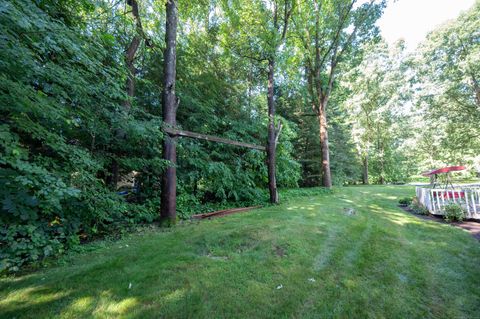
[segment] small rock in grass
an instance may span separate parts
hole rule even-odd
[[[400,281],[404,283],[408,281],[408,280],[407,276],[406,276],[402,274],[398,274],[398,277]]]
[[[278,290],[283,288],[283,285],[281,284],[277,286],[276,289]]]
[[[308,281],[311,282],[315,282],[317,281],[313,278],[308,278]]]
[[[349,216],[355,215],[356,213],[356,211],[352,208],[344,208],[344,213]]]
[[[224,256],[215,256],[209,253],[208,255],[207,253],[207,257],[208,257],[214,260],[228,260],[228,257]]]

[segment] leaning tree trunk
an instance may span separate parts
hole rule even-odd
[[[166,4],[166,36],[165,34],[166,47],[164,53],[164,82],[162,106],[162,110],[164,125],[174,127],[176,123],[177,99],[175,93],[176,67],[176,44],[177,22],[177,6],[175,0],[168,0]],[[161,211],[160,213],[162,221],[168,224],[174,224],[176,220],[176,149],[175,138],[165,135],[163,142],[163,159],[168,160],[170,164],[163,173],[161,185]]]
[[[128,113],[131,107],[131,100],[134,96],[135,90],[135,76],[136,70],[134,64],[136,54],[141,43],[141,37],[143,30],[140,18],[138,4],[136,0],[130,0],[126,2],[131,6],[132,10],[132,14],[136,21],[136,33],[129,46],[127,47],[125,55],[125,62],[128,70],[126,86],[126,90],[128,98],[123,102],[124,110]]]
[[[134,63],[135,59],[135,56],[141,41],[140,37],[137,35],[135,35],[126,51],[125,60],[128,72],[127,76],[126,87],[126,92],[128,97],[123,104],[124,110],[127,114],[131,108],[131,100],[135,94],[135,75],[136,71]]]
[[[326,110],[326,103],[324,102],[319,108],[320,111],[318,115],[320,135],[320,142],[322,159],[322,180],[323,186],[328,188],[332,187],[332,182],[330,166],[329,148],[328,135],[327,123]]]
[[[139,33],[143,32],[140,18],[138,4],[136,0],[130,0],[126,2],[132,7],[132,14],[136,21],[136,33],[125,52],[125,62],[127,69],[127,76],[126,87],[127,99],[124,100],[122,104],[124,113],[129,114],[131,107],[131,100],[135,94],[135,76],[136,70],[134,65],[136,54],[141,43],[141,37]],[[111,175],[108,182],[111,188],[116,191],[118,186],[118,182],[120,177],[119,170],[119,164],[116,158],[112,158],[112,162],[110,168]],[[124,130],[117,128],[114,132],[117,139],[123,139],[126,135]]]
[[[368,159],[368,155],[366,154],[363,158],[363,183],[364,185],[368,185],[369,183],[369,176]]]
[[[267,152],[268,182],[270,197],[270,203],[278,203],[278,194],[276,182],[276,135],[274,119],[275,117],[274,85],[274,73],[275,63],[272,57],[268,61],[268,120],[269,118],[268,127]]]

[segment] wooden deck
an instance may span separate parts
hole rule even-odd
[[[451,203],[456,203],[462,206],[465,210],[467,219],[480,219],[480,185],[467,185],[463,186],[456,186],[452,189],[444,190],[446,189],[433,189],[426,187],[416,187],[416,195],[420,203],[427,208],[429,212],[435,215],[443,215],[443,207]]]

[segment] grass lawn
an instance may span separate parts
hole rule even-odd
[[[397,208],[397,199],[415,194],[413,188],[408,186],[342,187],[331,194],[322,194],[293,199],[284,204],[201,222],[187,223],[172,230],[148,230],[115,242],[94,243],[90,252],[72,255],[64,265],[56,266],[27,275],[0,279],[0,318],[173,318],[257,318],[261,317],[330,318],[480,318],[480,244],[465,231],[448,225],[418,219]],[[355,208],[356,215],[345,214],[345,208]]]

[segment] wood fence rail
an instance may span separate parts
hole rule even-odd
[[[466,214],[465,218],[480,219],[480,186],[461,186],[446,190],[444,189],[434,189],[423,187],[416,187],[416,194],[420,203],[428,209],[430,213],[437,215],[444,215],[443,207],[451,203],[456,203],[462,206]]]
[[[241,142],[204,134],[187,131],[175,129],[170,127],[163,127],[163,131],[172,136],[179,136],[192,138],[205,140],[215,142],[242,147],[260,150],[261,151],[266,151],[266,147],[264,146]]]

